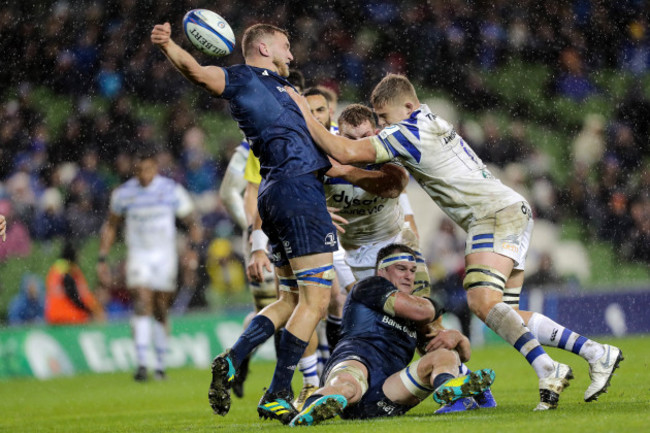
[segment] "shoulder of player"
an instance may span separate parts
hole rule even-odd
[[[386,292],[387,291],[392,291],[396,290],[395,286],[389,281],[385,278],[378,276],[372,276],[363,279],[355,284],[350,294],[358,298],[359,297],[364,297],[371,293],[375,294],[380,291]]]

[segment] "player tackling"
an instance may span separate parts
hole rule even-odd
[[[429,195],[449,217],[467,232],[466,249],[466,276],[462,284],[466,288],[469,308],[495,332],[522,354],[533,368],[539,379],[540,401],[535,410],[546,410],[556,408],[562,391],[573,377],[571,367],[554,361],[545,351],[536,336],[527,328],[519,313],[504,301],[504,295],[517,297],[523,285],[525,259],[533,226],[533,220],[529,205],[523,197],[494,178],[479,158],[448,122],[432,113],[426,105],[420,103],[414,88],[406,77],[390,73],[376,85],[371,96],[371,102],[383,129],[378,135],[353,142],[344,137],[330,135],[310,114],[308,106],[302,98],[290,91],[292,98],[300,105],[314,139],[328,154],[343,164],[360,163],[380,163],[396,159],[402,163]],[[592,382],[585,396],[585,401],[592,401],[608,387],[610,378],[622,358],[620,349],[591,341],[567,331],[573,343],[581,337],[580,343],[570,348],[588,359]],[[590,353],[580,353],[584,349]]]

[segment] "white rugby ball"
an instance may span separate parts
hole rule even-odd
[[[189,40],[197,49],[206,54],[219,57],[230,54],[233,50],[235,43],[235,39],[234,34],[229,24],[219,15],[207,9],[196,9],[188,11],[183,19],[183,28],[186,36]]]

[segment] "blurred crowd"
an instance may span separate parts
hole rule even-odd
[[[240,2],[226,1],[216,4],[207,1],[63,0],[32,2],[5,2],[0,5],[0,51],[4,54],[0,71],[0,211],[9,221],[7,243],[0,243],[0,260],[30,254],[30,242],[66,238],[80,244],[90,236],[96,236],[107,212],[110,190],[130,176],[132,148],[152,145],[164,150],[160,160],[161,172],[181,182],[195,196],[210,238],[206,242],[238,234],[216,195],[233,143],[220,143],[218,155],[208,151],[205,132],[197,121],[199,114],[208,111],[227,116],[227,105],[202,93],[197,95],[148,40],[154,23],[171,21],[174,40],[189,48],[180,24],[186,11],[200,7],[214,9],[228,20],[240,41],[242,29],[261,20],[290,30],[295,64],[311,82],[366,100],[370,89],[386,72],[405,73],[419,86],[443,89],[451,95],[460,112],[478,113],[480,121],[459,119],[458,128],[485,161],[498,169],[530,199],[537,217],[558,223],[568,216],[582,219],[591,235],[610,241],[625,258],[650,263],[650,204],[649,135],[650,103],[641,87],[630,90],[612,118],[587,114],[583,128],[572,141],[570,172],[563,186],[549,176],[552,160],[529,141],[525,122],[516,120],[505,127],[487,113],[502,102],[499,94],[487,88],[480,72],[497,68],[512,58],[551,67],[548,97],[564,96],[579,102],[600,90],[589,78],[593,72],[606,67],[645,77],[650,69],[649,3],[639,0],[581,0],[549,2],[492,0],[488,1],[451,0],[443,2],[380,0],[364,2],[333,0],[323,2],[252,0],[242,8]],[[54,129],[35,100],[43,87],[72,101],[62,127]],[[137,115],[136,102],[157,103],[166,113],[162,128]],[[225,65],[243,62],[238,50],[219,63]],[[107,108],[99,111],[97,100],[104,101]],[[202,62],[213,61],[193,51]]]

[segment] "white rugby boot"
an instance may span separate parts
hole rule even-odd
[[[552,374],[545,378],[539,380],[539,384],[540,402],[534,410],[537,411],[556,409],[559,401],[560,393],[569,386],[569,380],[574,378],[571,368],[567,365],[555,362],[554,363],[554,370]]]
[[[615,370],[623,359],[622,353],[619,348],[605,344],[604,346],[605,352],[599,359],[592,363],[589,363],[589,375],[591,379],[591,383],[585,392],[584,399],[587,402],[595,401],[603,393],[607,392],[612,377]]]

